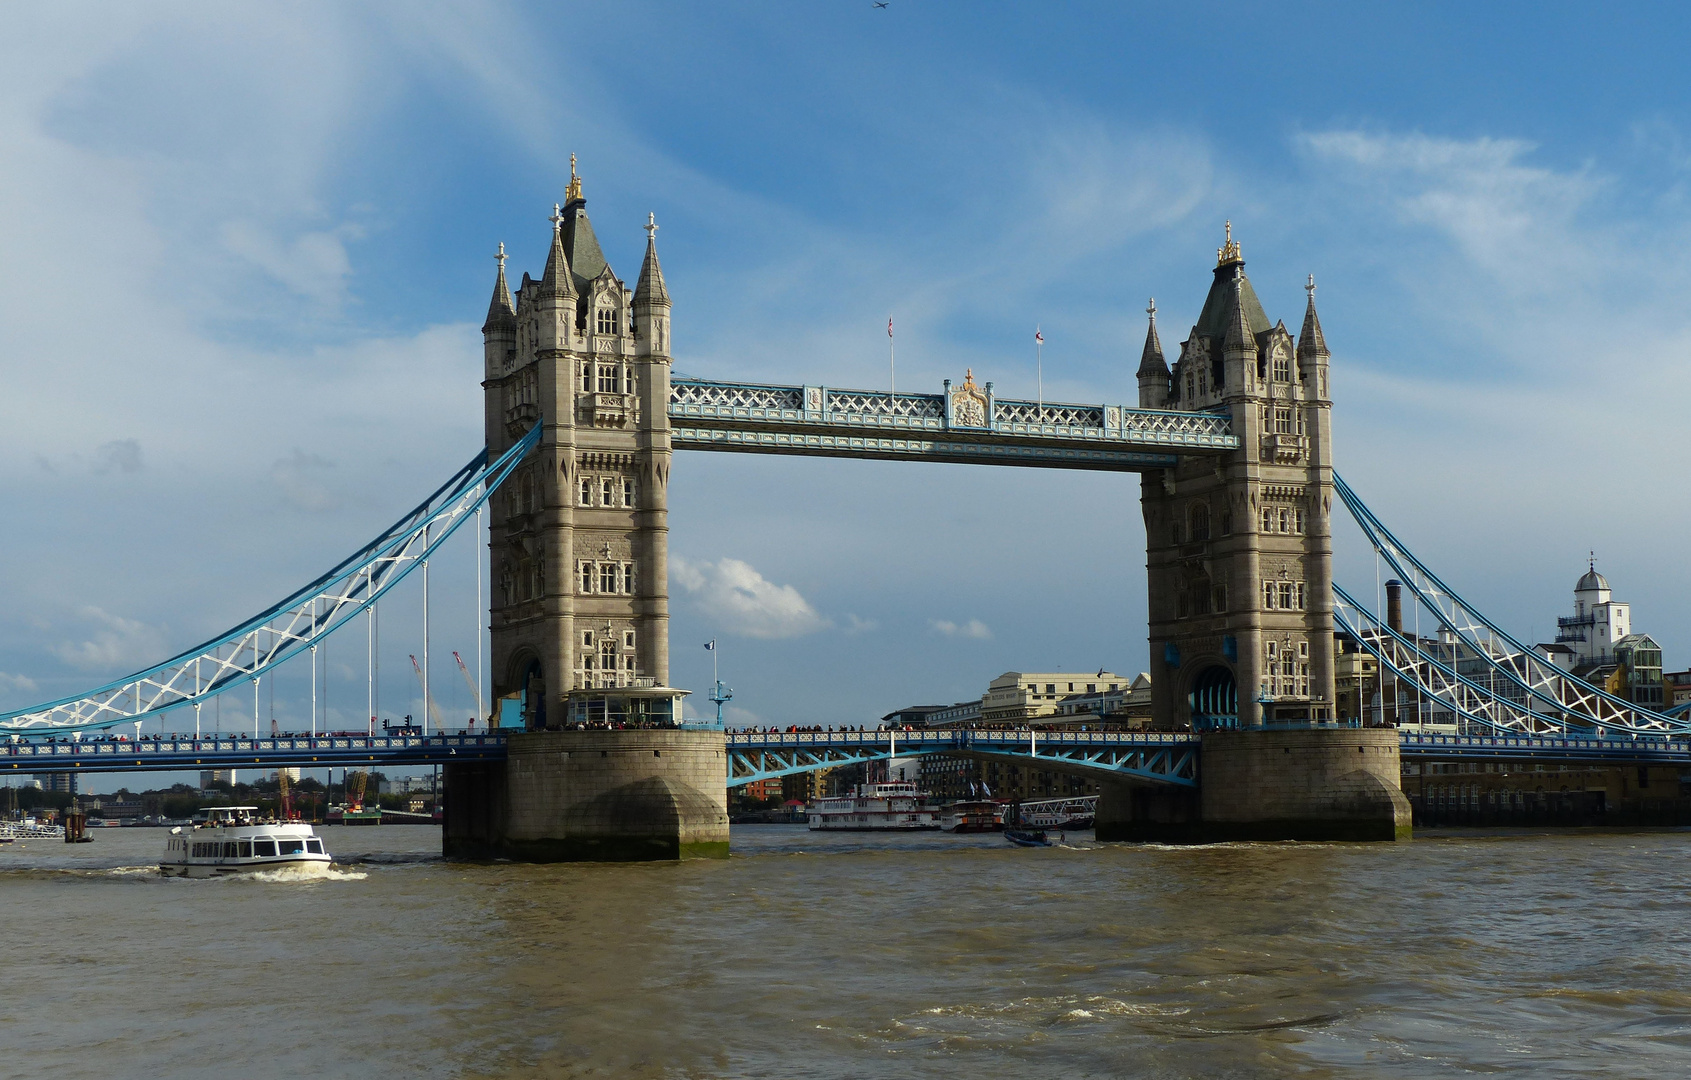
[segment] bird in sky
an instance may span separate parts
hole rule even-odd
[[[877,9],[886,9],[890,6],[888,0],[873,0],[873,7]]]

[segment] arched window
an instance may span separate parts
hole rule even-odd
[[[1262,531],[1266,533],[1273,531],[1274,513],[1273,509],[1269,507],[1264,507],[1262,511]]]
[[[1210,540],[1209,511],[1207,503],[1198,502],[1192,505],[1189,509],[1188,517],[1192,542],[1198,542]]]

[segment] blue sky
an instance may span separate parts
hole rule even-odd
[[[1311,271],[1334,360],[1338,466],[1377,511],[1451,582],[1523,637],[1549,635],[1589,550],[1674,667],[1691,664],[1679,473],[1691,338],[1685,18],[1678,9],[1508,5],[1306,6],[863,2],[541,5],[41,6],[0,11],[0,473],[9,512],[0,526],[0,708],[67,693],[165,656],[259,609],[372,535],[479,444],[479,340],[498,241],[537,275],[572,151],[579,155],[590,212],[614,270],[632,280],[651,210],[673,298],[677,370],[710,377],[883,386],[886,317],[897,319],[901,388],[934,387],[970,368],[1006,393],[1033,392],[1032,327],[1044,327],[1046,397],[1131,402],[1147,297],[1157,296],[1165,346],[1183,339],[1203,297],[1224,219],[1231,219],[1269,315],[1296,326]],[[743,721],[855,723],[907,703],[967,698],[1004,669],[1144,668],[1143,537],[1135,477],[688,454],[677,458],[672,494],[675,683],[704,691],[714,636]],[[470,547],[440,571],[435,656],[472,647]],[[384,712],[415,711],[403,597],[384,624]],[[350,724],[362,714],[364,667],[351,645],[331,661],[330,712]],[[1339,577],[1369,591],[1373,560],[1342,532]],[[303,720],[303,672],[279,682],[278,713]]]

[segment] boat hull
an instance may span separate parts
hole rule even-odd
[[[165,876],[199,879],[234,876],[264,872],[274,872],[291,877],[319,877],[326,876],[333,860],[327,855],[304,855],[299,857],[269,858],[223,863],[176,863],[160,862],[160,872]]]

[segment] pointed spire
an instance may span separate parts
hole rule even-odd
[[[576,296],[573,279],[565,252],[561,229],[565,217],[560,207],[556,204],[551,219],[555,230],[548,258],[541,282],[539,293],[541,297],[572,298]]]
[[[501,241],[496,257],[498,268],[496,282],[486,320],[483,327],[484,333],[496,328],[514,326],[515,320],[514,304],[507,283],[504,267],[506,255]]]
[[[1223,348],[1230,350],[1237,348],[1255,353],[1256,349],[1255,337],[1249,325],[1249,315],[1244,297],[1241,274],[1233,279]]]
[[[670,302],[655,246],[655,233],[659,227],[655,223],[655,214],[649,213],[648,224],[643,227],[648,233],[647,249],[634,294],[634,305],[638,308],[648,307],[655,303],[669,304]]]
[[[1297,348],[1297,353],[1300,359],[1308,357],[1326,357],[1330,356],[1317,315],[1314,299],[1316,286],[1311,273],[1305,286],[1308,296],[1306,311]]]
[[[1137,377],[1141,378],[1159,376],[1167,377],[1170,373],[1160,342],[1155,319],[1156,309],[1154,298],[1149,301],[1146,311],[1149,318],[1148,329]]]

